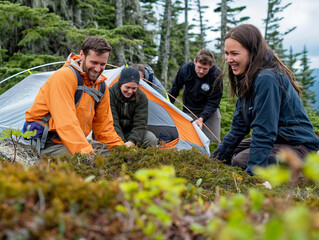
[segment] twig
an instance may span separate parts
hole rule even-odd
[[[240,193],[240,191],[238,187],[236,179],[234,175],[234,172],[232,172],[232,176],[234,180],[236,188],[238,193]]]

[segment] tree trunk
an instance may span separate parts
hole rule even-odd
[[[115,22],[115,26],[118,27],[122,27],[123,25],[123,15],[122,4],[122,0],[116,0],[115,3],[115,15],[116,13]],[[124,47],[123,43],[121,42],[119,42],[118,46],[115,47],[116,60],[116,64],[117,66],[121,66],[125,64]]]
[[[161,76],[160,74],[161,81],[165,84],[164,85],[165,88],[167,84],[168,74],[168,64],[170,49],[170,37],[171,19],[172,13],[171,4],[171,0],[166,0],[164,18],[163,26],[162,27],[162,31],[165,32],[165,36],[162,35],[161,38],[164,37],[164,39],[161,39],[161,55],[160,53],[161,59],[158,60],[160,61],[162,60]]]
[[[268,39],[268,27],[270,18],[270,14],[272,11],[272,9],[271,0],[268,0],[267,9],[267,16],[265,22],[265,32],[264,37],[267,42]]]
[[[190,57],[189,44],[188,27],[188,0],[185,0],[185,28],[184,32],[185,38],[185,43],[184,48],[185,58],[184,62],[186,63],[190,61]]]
[[[226,35],[227,31],[227,0],[222,0],[221,3],[221,46],[220,44],[221,54],[225,53],[224,52],[224,39]]]
[[[205,41],[204,36],[205,38],[204,28],[203,19],[202,12],[202,8],[200,2],[200,0],[197,0],[198,11],[199,15],[200,31],[200,38],[201,48],[205,48]]]

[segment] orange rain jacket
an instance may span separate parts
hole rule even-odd
[[[97,81],[93,83],[87,78],[86,74],[79,66],[80,56],[71,53],[65,62],[64,66],[51,75],[44,85],[41,87],[32,107],[26,111],[25,117],[27,122],[35,121],[39,121],[50,112],[52,116],[49,121],[49,131],[57,132],[61,140],[53,139],[51,140],[57,143],[63,143],[67,148],[71,154],[80,153],[89,153],[93,152],[93,148],[86,139],[92,128],[97,141],[107,144],[111,148],[115,146],[124,144],[120,137],[116,133],[113,126],[113,120],[109,98],[109,91],[107,87],[104,95],[96,109],[94,107],[95,101],[90,95],[84,92],[76,109],[74,96],[77,89],[77,79],[71,68],[65,66],[71,65],[76,68],[80,72],[84,79],[84,86],[93,87],[98,90],[100,81],[101,82],[107,79],[101,74]]]

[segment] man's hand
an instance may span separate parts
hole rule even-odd
[[[134,147],[135,145],[133,142],[129,141],[128,141],[124,143],[127,147]]]
[[[195,122],[198,126],[201,130],[203,126],[203,118],[201,117],[197,119],[196,118]]]

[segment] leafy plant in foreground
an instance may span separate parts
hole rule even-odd
[[[11,126],[9,129],[5,129],[3,130],[1,136],[0,134],[0,139],[3,139],[10,138],[11,141],[13,145],[14,149],[14,154],[12,162],[15,162],[16,158],[17,149],[18,143],[22,137],[25,138],[29,138],[35,135],[36,134],[36,130],[32,131],[27,131],[24,133],[23,133],[19,130],[14,130]]]
[[[173,219],[172,213],[179,215],[183,214],[180,208],[182,201],[181,197],[186,188],[185,184],[186,180],[182,178],[175,177],[175,169],[171,166],[163,166],[159,169],[139,169],[135,174],[136,181],[129,181],[120,184],[120,188],[124,194],[123,204],[120,204],[116,207],[118,211],[125,213],[133,212],[138,226],[143,230],[144,234],[152,239],[164,239],[165,229],[172,225]]]
[[[306,158],[304,163],[296,156],[290,156],[291,153],[283,152],[285,158],[283,160],[287,162],[289,166],[289,168],[282,165],[272,165],[266,168],[257,167],[254,172],[261,177],[267,180],[274,186],[278,186],[286,183],[293,180],[292,178],[296,177],[301,174],[308,179],[312,181],[317,185],[319,184],[319,156],[314,153],[309,154]]]

